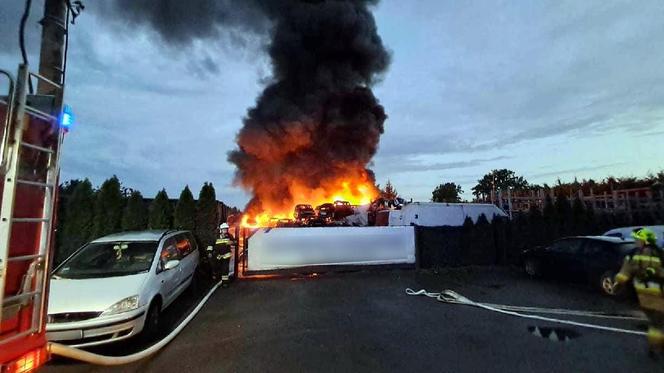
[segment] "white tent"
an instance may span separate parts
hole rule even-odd
[[[484,214],[487,218],[490,221],[497,217],[508,217],[505,212],[493,204],[461,203],[444,203],[422,202],[408,203],[400,210],[391,210],[389,216],[389,226],[415,225],[424,226],[462,226],[467,216],[470,217],[475,224],[480,215]]]

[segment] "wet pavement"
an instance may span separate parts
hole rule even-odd
[[[494,371],[587,372],[604,371],[664,371],[664,359],[656,361],[648,359],[645,337],[603,331],[507,316],[468,306],[443,304],[430,298],[405,295],[405,288],[436,290],[451,289],[476,301],[526,306],[551,307],[594,311],[617,312],[637,309],[633,300],[614,300],[584,286],[529,279],[517,271],[505,268],[472,267],[444,270],[440,272],[405,270],[364,271],[323,275],[305,278],[240,281],[216,292],[199,314],[175,340],[154,356],[138,363],[117,367],[100,367],[59,359],[49,363],[43,372],[152,371],[242,372],[435,371],[449,372]],[[166,311],[166,329],[174,327],[205,291],[201,290],[190,292]],[[566,316],[567,319],[637,330],[646,328],[643,322],[631,320],[603,320]],[[93,349],[96,353],[119,354],[135,352],[147,344],[136,340]]]

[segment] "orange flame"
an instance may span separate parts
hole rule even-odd
[[[294,180],[289,186],[289,191],[292,196],[298,196],[298,200],[288,204],[281,203],[271,205],[263,203],[263,211],[254,214],[248,213],[243,215],[241,222],[241,227],[252,228],[275,226],[279,219],[288,219],[293,218],[294,209],[297,204],[309,204],[315,207],[325,203],[330,203],[339,200],[348,202],[352,205],[364,205],[368,204],[378,196],[379,192],[375,185],[364,177],[355,179],[344,178],[330,184],[326,187],[313,188],[304,185]]]

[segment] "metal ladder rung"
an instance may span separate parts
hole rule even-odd
[[[7,297],[3,300],[3,304],[11,303],[15,301],[20,300],[27,298],[33,298],[36,296],[41,294],[41,292],[39,291],[32,291],[34,292],[29,292],[16,295],[15,296]]]
[[[62,89],[62,85],[51,80],[37,73],[29,72],[30,77],[34,77],[47,83],[58,89]]]
[[[57,117],[27,105],[25,107],[26,111],[27,111],[36,116],[48,121],[57,121]]]
[[[11,336],[6,338],[0,338],[0,345],[5,344],[24,337],[35,333],[39,331],[34,327],[30,329],[25,331]]]
[[[44,152],[52,154],[53,153],[54,153],[53,149],[51,149],[28,143],[24,142],[21,141],[21,145],[28,148]]]
[[[19,184],[21,184],[35,186],[46,188],[53,188],[56,187],[52,184],[45,183],[41,182],[30,181],[28,180],[18,179],[15,181]]]
[[[48,218],[12,218],[12,222],[23,223],[29,223],[44,222],[48,222],[51,220]]]
[[[7,260],[8,262],[17,261],[26,261],[34,259],[42,258],[46,258],[44,254],[36,254],[32,255],[26,255],[20,256],[8,257]]]

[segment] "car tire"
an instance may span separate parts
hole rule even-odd
[[[156,299],[151,302],[151,303],[148,309],[144,325],[142,334],[145,339],[150,339],[154,338],[158,331],[160,326],[161,306],[159,301]]]
[[[539,261],[535,259],[529,258],[524,261],[524,270],[528,276],[533,277],[539,277],[541,276],[541,272],[540,265]]]
[[[622,291],[616,290],[614,286],[615,272],[610,270],[606,271],[599,277],[598,284],[603,294],[609,296],[616,297],[621,295]]]

